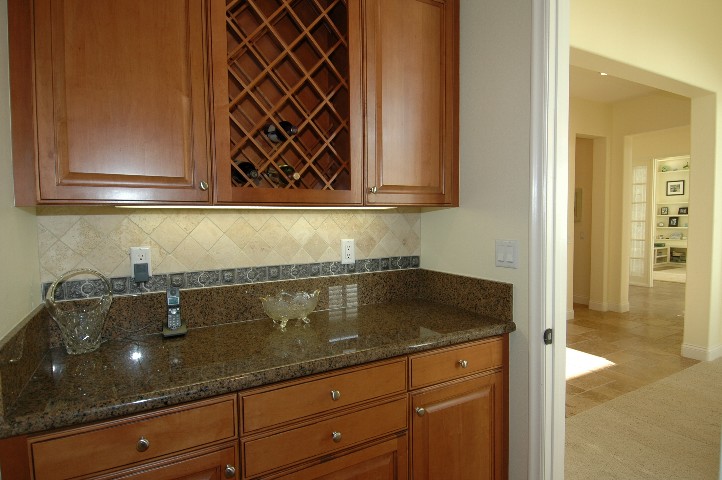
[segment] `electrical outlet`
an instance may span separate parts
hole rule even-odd
[[[341,264],[355,264],[355,254],[354,239],[341,239]]]
[[[152,275],[151,262],[151,252],[150,247],[131,247],[130,251],[131,273],[135,282],[147,282]]]

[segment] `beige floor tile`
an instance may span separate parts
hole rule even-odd
[[[602,357],[614,363],[613,366],[567,380],[567,417],[666,377],[699,362],[681,357],[681,348],[684,324],[684,284],[657,281],[654,288],[630,287],[630,312],[624,313],[591,311],[585,305],[574,304],[575,318],[568,323],[567,347]]]

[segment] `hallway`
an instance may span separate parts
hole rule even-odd
[[[591,311],[584,305],[574,304],[575,318],[567,323],[567,377],[566,416],[569,417],[694,365],[699,361],[680,357],[683,331],[685,283],[654,281],[654,288],[629,287],[630,312],[623,313]]]

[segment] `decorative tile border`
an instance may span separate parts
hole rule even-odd
[[[355,264],[345,265],[338,262],[331,262],[251,267],[154,275],[145,283],[135,283],[131,277],[118,277],[110,279],[113,296],[134,295],[144,293],[165,291],[170,285],[184,289],[223,286],[319,277],[323,277],[392,270],[417,269],[420,265],[420,256],[401,256],[382,258],[357,260]],[[89,279],[64,282],[56,290],[55,300],[66,300],[98,297],[105,288],[99,279]],[[52,283],[48,282],[42,285],[42,298],[44,299]]]

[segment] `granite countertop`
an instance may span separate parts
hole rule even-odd
[[[469,311],[461,308],[422,300],[401,300],[344,309],[317,311],[310,315],[310,324],[304,325],[292,320],[285,331],[273,325],[269,318],[223,324],[221,319],[216,319],[216,325],[191,329],[185,337],[165,339],[159,334],[109,340],[95,352],[76,356],[67,355],[61,346],[48,350],[16,401],[0,419],[0,438],[74,425],[148,410],[373,361],[511,332],[516,329],[513,322]]]

